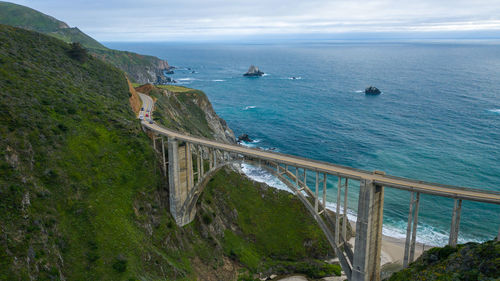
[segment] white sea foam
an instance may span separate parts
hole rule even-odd
[[[448,242],[448,232],[424,223],[419,223],[417,230],[417,242],[433,246],[445,246]],[[272,187],[292,193],[293,193],[289,188],[276,177],[263,169],[249,164],[242,164],[242,171],[250,178],[256,181],[265,183]],[[407,223],[404,219],[399,221],[392,221],[384,222],[383,229],[383,235],[399,239],[405,239]],[[459,234],[458,243],[473,242],[483,242],[471,237],[465,237]],[[348,209],[346,214],[350,222],[357,222],[357,215],[354,210]],[[327,201],[326,205],[329,210],[336,211],[336,203]],[[244,145],[250,147],[255,147],[255,144],[241,143]],[[340,212],[343,212],[342,207]]]
[[[223,82],[227,80],[218,79],[215,79],[211,81],[214,82]]]
[[[489,109],[491,110],[487,110],[494,113],[500,114],[500,109]]]
[[[243,109],[246,110],[253,109],[257,107],[258,106],[252,106],[254,105],[250,106],[247,106]]]
[[[193,81],[198,79],[195,78],[187,77],[185,78],[179,78],[176,80],[181,81]]]
[[[242,164],[242,171],[251,179],[258,182],[262,182],[267,184],[272,187],[290,192],[291,192],[286,185],[279,180],[271,174],[264,170],[264,169],[256,167],[252,165],[246,164]]]
[[[356,90],[355,93],[363,93],[365,91],[361,90]]]

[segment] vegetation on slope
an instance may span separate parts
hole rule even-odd
[[[0,170],[0,219],[1,223],[0,252],[0,280],[55,279],[81,280],[118,279],[122,275],[133,275],[145,269],[140,257],[149,249],[142,247],[147,235],[134,223],[132,205],[138,192],[146,192],[157,187],[159,179],[154,172],[153,152],[149,147],[149,141],[143,134],[128,103],[129,93],[127,82],[122,72],[90,57],[83,63],[69,56],[69,45],[48,36],[1,25],[0,30],[0,117]]]
[[[128,74],[131,79],[142,83],[151,82],[156,82],[157,76],[162,76],[164,69],[169,68],[168,63],[156,57],[142,55],[130,52],[112,50],[107,48],[86,34],[82,32],[76,27],[72,28],[65,23],[45,14],[24,6],[0,1],[0,24],[4,24],[44,33],[57,38],[67,43],[76,42],[80,43],[94,55],[117,67]]]
[[[191,134],[230,143],[235,143],[235,138],[233,133],[224,120],[218,117],[212,107],[206,95],[202,91],[179,86],[169,85],[154,86],[150,84],[146,84],[135,88],[139,92],[147,94],[156,100],[153,118],[156,122],[166,127]]]
[[[225,254],[242,264],[252,272],[261,272],[265,275],[278,274],[301,273],[313,278],[335,275],[340,275],[340,266],[324,263],[325,259],[333,257],[333,252],[324,235],[303,205],[293,194],[270,187],[265,184],[255,182],[232,171],[221,171],[210,181],[201,199],[203,203],[198,212],[205,224],[212,224],[213,229],[219,229],[214,240],[220,241]]]
[[[482,243],[469,243],[461,245],[457,245],[457,247],[446,246],[442,248],[436,247],[427,251],[407,268],[392,275],[389,280],[391,281],[416,280],[493,280],[499,280],[500,276],[500,241],[490,241]]]
[[[169,213],[167,188],[149,140],[142,131],[128,102],[133,95],[122,72],[90,56],[82,60],[73,55],[70,45],[39,33],[0,25],[0,154],[0,280],[194,280],[235,280],[241,269],[252,272],[267,270],[278,272],[302,271],[316,277],[338,269],[317,260],[331,255],[312,220],[308,220],[296,199],[256,184],[233,172],[220,171],[201,199],[195,222],[181,228],[177,227]],[[181,104],[194,98],[187,89],[182,97],[180,92],[173,104],[165,105],[167,109],[180,105],[190,119],[208,118],[192,105]],[[271,247],[267,241],[279,241],[285,232],[291,239]],[[285,218],[269,214],[273,209],[287,214]],[[248,262],[243,253],[248,253],[257,258]],[[258,209],[252,210],[247,204],[257,204]],[[196,125],[211,121],[195,120]],[[296,225],[283,225],[282,219]],[[208,131],[207,136],[212,137],[217,133]],[[218,197],[226,199],[213,204]],[[230,217],[237,213],[241,220]],[[265,204],[257,201],[265,197]]]
[[[87,48],[100,49],[107,49],[104,46],[89,36],[82,32],[77,28],[70,28],[67,24],[52,17],[39,12],[33,9],[17,4],[0,1],[0,23],[48,34],[66,42],[78,42],[87,47]]]

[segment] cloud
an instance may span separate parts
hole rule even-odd
[[[392,0],[286,0],[209,0],[152,0],[140,1],[122,0],[99,1],[79,0],[70,1],[54,0],[21,0],[16,2],[39,10],[67,22],[72,26],[76,26],[101,41],[120,41],[141,40],[156,41],[210,37],[226,37],[248,35],[283,34],[330,34],[356,32],[422,32],[488,30],[500,31],[500,6],[496,0],[454,0],[422,0],[418,1]]]

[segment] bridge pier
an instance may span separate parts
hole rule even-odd
[[[184,147],[179,147],[178,141],[173,138],[168,138],[168,158],[169,192],[170,212],[174,218],[177,225],[182,226],[187,224],[194,219],[195,212],[195,208],[181,212],[182,207],[187,198],[189,192],[193,186],[193,171],[190,145],[186,143]]]
[[[380,271],[382,235],[383,210],[384,196],[384,190],[383,186],[377,185],[370,180],[361,180],[358,207],[358,215],[356,227],[355,249],[351,281],[380,281]]]
[[[460,216],[461,210],[462,200],[458,199],[459,200],[455,199],[453,212],[451,224],[449,240],[449,245],[455,247],[457,244],[458,236],[460,221]]]
[[[416,237],[418,222],[419,203],[420,199],[420,193],[416,193],[416,199],[414,200],[415,193],[412,192],[410,201],[408,221],[404,255],[403,266],[405,269],[409,263],[413,262],[415,249]],[[413,206],[415,207],[413,211]]]

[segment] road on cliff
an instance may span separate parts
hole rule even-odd
[[[215,141],[188,135],[168,129],[154,123],[150,123],[154,103],[152,99],[147,95],[140,93],[139,94],[143,102],[145,112],[150,115],[141,121],[143,126],[161,135],[196,144],[242,155],[252,158],[291,166],[329,174],[357,180],[368,180],[373,182],[378,185],[411,191],[443,196],[452,198],[469,200],[496,204],[500,204],[500,192],[495,191],[474,189],[447,185],[397,177],[386,175],[382,172],[372,172],[310,159],[280,153],[245,147],[238,145],[220,143]]]
[[[154,102],[151,97],[147,95],[142,93],[138,93],[141,99],[143,104],[140,112],[139,113],[139,119],[147,121],[153,121],[152,117],[152,113],[154,104]]]

